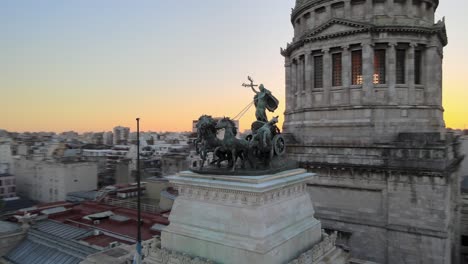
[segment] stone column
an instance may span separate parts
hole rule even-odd
[[[394,0],[386,0],[386,12],[387,16],[392,17],[393,17]],[[410,1],[412,0],[408,0]]]
[[[396,87],[396,47],[397,43],[393,42],[389,43],[388,42],[387,55],[387,64],[386,62],[387,73],[386,73],[388,85],[388,92],[389,104],[393,105],[397,105],[398,104],[397,100]]]
[[[309,94],[312,87],[312,57],[311,52],[308,51],[304,56],[305,56],[305,85],[304,90]]]
[[[324,93],[323,102],[325,106],[331,105],[330,104],[330,91],[332,84],[332,64],[331,55],[329,51],[329,49],[324,49],[322,50],[323,54],[323,95]]]
[[[408,50],[408,52],[406,58],[406,63],[405,61],[407,71],[406,71],[408,87],[408,99],[410,105],[415,105],[416,103],[415,79],[414,77],[415,71],[414,63],[415,53],[415,47],[418,45],[414,43],[410,43]]]
[[[441,88],[442,78],[442,57],[439,51],[437,46],[428,46],[424,52],[425,58],[425,64],[424,71],[425,81],[426,105],[437,105],[441,106],[442,104]]]
[[[371,19],[374,13],[373,8],[373,0],[366,0],[366,4],[365,2],[366,8],[365,7],[366,12],[365,17],[367,19]]]
[[[302,106],[302,95],[304,87],[304,58],[302,54],[298,59],[297,77],[297,81],[296,100],[296,109],[301,108]]]
[[[292,60],[291,75],[291,87],[290,91],[291,101],[291,105],[290,110],[294,110],[296,107],[296,100],[297,94],[296,96],[297,90],[297,60],[295,59]]]
[[[345,0],[344,5],[344,17],[347,19],[351,18],[351,0]]]
[[[326,5],[325,8],[325,15],[326,13],[325,21],[327,21],[332,18],[333,18],[333,15],[331,11],[331,5]]]
[[[420,5],[418,5],[419,11],[419,15],[420,13],[419,17],[423,20],[425,19],[425,12],[426,12],[424,3],[422,0]]]
[[[345,102],[346,104],[350,104],[351,100],[350,101],[351,94],[350,90],[351,82],[351,54],[349,50],[349,46],[347,44],[346,46],[342,46],[342,86],[344,87],[345,91]]]
[[[414,1],[410,0],[407,0],[405,4],[406,14],[407,17],[412,18],[413,16],[413,6],[412,2]]]
[[[363,74],[363,83],[362,87],[363,91],[363,103],[368,104],[373,102],[373,90],[374,86],[373,82],[374,68],[374,54],[373,45],[369,43],[362,43],[362,52]]]
[[[286,102],[285,111],[287,112],[292,109],[291,108],[292,100],[291,100],[293,92],[292,93],[291,76],[292,66],[290,61],[287,59],[285,59],[285,94]]]

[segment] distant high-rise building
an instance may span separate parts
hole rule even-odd
[[[97,164],[93,162],[66,162],[44,161],[38,161],[22,158],[15,160],[15,163],[17,192],[31,199],[43,202],[52,202],[65,200],[67,193],[72,192],[93,190],[97,188],[97,183],[98,171]]]
[[[108,145],[113,145],[113,133],[110,131],[106,132],[104,132],[103,135],[103,144]]]
[[[124,145],[128,143],[130,131],[130,128],[126,127],[118,126],[113,128],[113,144],[116,145]]]

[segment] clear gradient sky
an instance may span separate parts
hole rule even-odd
[[[191,131],[191,121],[202,114],[217,116],[234,116],[252,101],[252,91],[239,85],[250,75],[258,82],[264,83],[282,102],[275,114],[282,116],[284,109],[284,61],[279,52],[292,39],[293,31],[290,21],[290,12],[295,0],[202,0],[150,0],[146,1],[100,0],[60,1],[40,0],[1,0],[0,5],[0,128],[12,131],[108,131],[118,124],[135,128],[135,117],[139,116],[142,120],[141,130],[164,131]],[[435,18],[446,16],[449,40],[444,59],[444,95],[445,119],[448,127],[459,128],[468,127],[468,92],[465,86],[467,80],[468,0],[441,0]],[[248,128],[255,112],[251,108],[241,121],[241,129]]]

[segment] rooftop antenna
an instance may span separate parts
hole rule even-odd
[[[138,169],[136,170],[137,188],[137,235],[136,254],[134,255],[133,264],[141,264],[142,258],[141,232],[141,191],[140,164],[140,143],[139,128],[139,124],[140,118],[136,118],[137,124],[137,164],[136,168]]]

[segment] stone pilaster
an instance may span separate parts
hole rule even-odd
[[[323,54],[323,81],[324,99],[323,101],[325,106],[326,106],[330,105],[330,90],[332,86],[332,64],[331,55],[329,49],[324,49],[322,50]]]
[[[416,103],[415,79],[414,77],[415,69],[414,61],[415,55],[415,47],[418,45],[414,43],[410,43],[407,54],[406,61],[406,67],[407,71],[406,73],[408,86],[409,104],[411,105],[415,105]]]
[[[291,100],[292,94],[291,75],[292,67],[291,63],[287,60],[286,59],[285,66],[285,96],[286,100],[285,111],[290,111],[292,102]]]
[[[413,1],[407,0],[405,3],[406,15],[407,17],[412,18],[413,16]]]
[[[351,16],[351,0],[345,0],[344,3],[344,14],[345,18],[350,18]]]
[[[346,99],[345,103],[348,104],[350,103],[350,99],[351,93],[350,95],[351,78],[352,78],[351,73],[351,53],[349,50],[349,46],[342,46],[342,85],[345,89],[345,97]]]
[[[442,59],[437,46],[428,46],[424,52],[425,58],[425,64],[423,77],[425,75],[425,91],[426,95],[427,105],[437,105],[441,106],[442,104],[441,91],[439,92],[441,89],[442,76],[441,71],[441,61]]]
[[[293,59],[291,70],[291,91],[290,89],[291,95],[291,103],[292,101],[291,108],[289,109],[293,110],[296,108],[297,86],[297,60]]]
[[[301,88],[297,89],[301,92],[303,92],[305,89],[305,55],[301,55],[299,58],[300,65],[298,66],[300,67],[299,72],[300,79],[299,83],[299,87]]]
[[[393,17],[394,1],[395,0],[386,0],[386,12],[387,16],[392,17]],[[412,0],[408,0],[410,1]]]
[[[388,92],[389,104],[394,105],[398,104],[397,103],[396,86],[396,47],[397,43],[394,42],[388,43],[387,54],[387,72]]]
[[[313,65],[312,67],[313,59],[310,51],[305,54],[305,85],[304,90],[309,93],[312,87],[312,81]]]
[[[331,5],[326,5],[325,8],[325,12],[326,16],[325,21],[329,20],[329,19],[333,18],[333,15],[331,11]]]
[[[365,7],[366,12],[365,17],[367,19],[371,19],[373,15],[373,0],[366,0],[366,4],[365,2],[366,8]]]
[[[373,90],[374,86],[373,82],[374,68],[374,55],[373,44],[367,43],[362,43],[362,53],[363,79],[363,83],[362,87],[364,96],[363,97],[363,103],[368,104],[373,102]]]
[[[297,82],[296,101],[296,109],[302,108],[303,106],[302,101],[303,103],[303,95],[302,97],[304,90],[304,67],[305,69],[304,60],[304,56],[302,55],[298,57]]]

